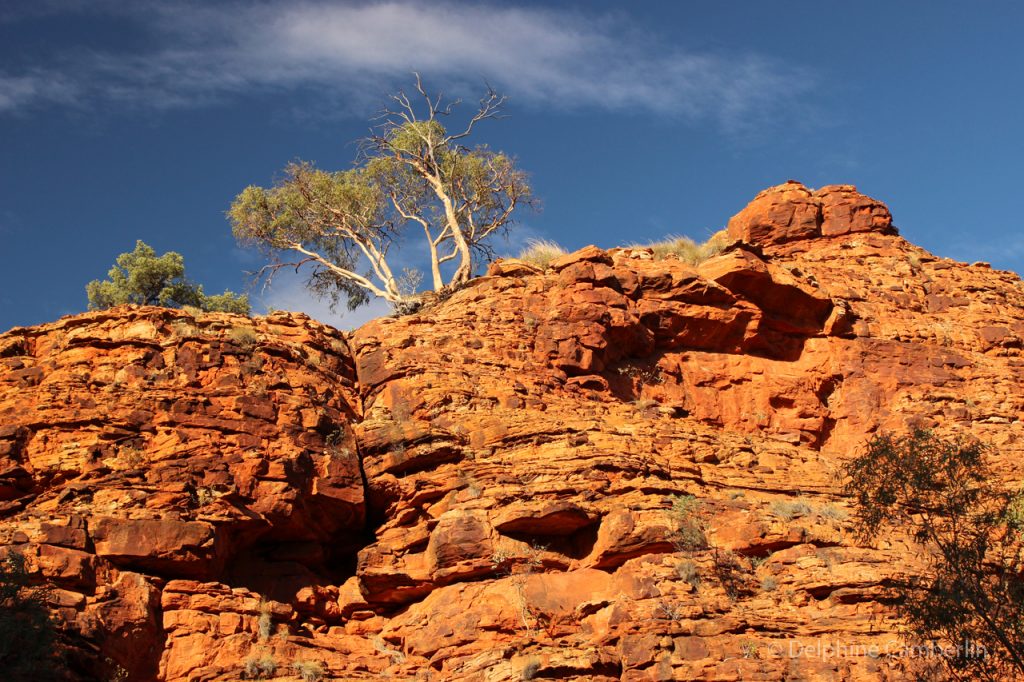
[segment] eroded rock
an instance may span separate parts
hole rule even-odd
[[[348,335],[288,313],[255,319],[138,307],[91,313],[0,336],[0,545],[23,552],[35,577],[52,587],[52,603],[85,680],[125,670],[130,680],[239,680],[248,661],[273,660],[284,675],[296,661],[320,665],[328,679],[518,680],[527,675],[595,680],[686,679],[900,679],[905,661],[853,654],[840,660],[788,654],[826,642],[862,651],[891,642],[899,627],[881,596],[885,580],[914,561],[908,538],[892,533],[870,548],[858,543],[835,473],[872,433],[914,424],[973,434],[995,445],[999,476],[1020,481],[1024,438],[1024,290],[1017,275],[936,258],[896,236],[886,207],[843,185],[810,190],[791,182],[762,193],[729,224],[735,243],[697,268],[638,249],[585,249],[558,259],[545,271],[507,260],[443,302],[405,317],[377,320]],[[708,549],[683,543],[677,500],[683,494],[698,500]]]

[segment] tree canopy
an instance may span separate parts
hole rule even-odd
[[[402,91],[392,97],[393,107],[384,109],[369,137],[363,140],[358,163],[351,169],[331,172],[319,169],[308,161],[289,163],[280,180],[270,187],[249,186],[235,198],[228,213],[236,237],[241,243],[260,246],[272,261],[262,272],[271,278],[279,268],[309,266],[306,284],[310,291],[337,304],[343,297],[351,310],[377,296],[401,308],[415,300],[419,276],[413,269],[398,271],[389,259],[408,228],[422,232],[433,291],[459,287],[471,278],[476,264],[492,255],[488,238],[507,229],[517,206],[533,203],[529,181],[510,156],[479,145],[471,149],[463,144],[481,121],[498,117],[506,99],[489,88],[477,110],[456,133],[445,126],[459,100],[445,104],[441,95],[429,96],[417,75],[415,88],[419,106]]]
[[[202,286],[189,281],[185,276],[184,258],[178,253],[170,251],[158,257],[152,247],[139,240],[133,251],[119,254],[105,281],[94,280],[86,286],[89,309],[96,310],[126,304],[155,305],[169,307],[193,306],[209,312],[229,312],[248,315],[251,309],[247,295],[239,295],[229,291],[216,295],[205,295]]]
[[[890,579],[892,598],[917,643],[937,655],[922,658],[937,662],[950,679],[968,680],[1024,679],[1024,492],[1001,485],[991,466],[989,446],[964,438],[941,438],[930,431],[916,430],[905,436],[881,435],[871,440],[865,452],[848,463],[846,489],[857,505],[860,533],[866,538],[874,537],[884,526],[909,531],[921,549],[926,562],[922,570]]]
[[[57,634],[56,626],[46,607],[46,589],[32,587],[24,556],[8,549],[0,559],[0,667],[6,679],[58,679],[59,657],[56,650]]]

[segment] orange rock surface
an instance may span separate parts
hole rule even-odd
[[[211,682],[244,679],[255,660],[274,660],[279,679],[298,679],[293,663],[322,667],[326,679],[510,680],[547,678],[597,680],[904,679],[897,622],[879,597],[884,580],[914,564],[913,544],[899,535],[859,543],[838,478],[843,464],[873,433],[919,425],[974,434],[995,446],[998,470],[1009,482],[1024,479],[1024,288],[1018,275],[935,257],[898,237],[886,206],[843,184],[814,191],[792,182],[762,192],[727,226],[733,244],[697,268],[641,249],[584,249],[554,261],[544,272],[520,261],[502,261],[449,299],[413,315],[376,320],[349,335],[295,313],[249,318],[153,308],[117,308],[0,334],[0,545],[23,552],[36,579],[51,587],[50,600],[66,634],[67,660],[78,678]],[[682,548],[676,495],[695,495],[712,549]]]

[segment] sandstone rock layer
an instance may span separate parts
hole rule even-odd
[[[898,237],[886,206],[843,184],[813,191],[791,182],[763,192],[728,224],[733,245],[696,268],[640,249],[585,249],[556,260],[546,271],[502,260],[470,285],[422,313],[374,321],[349,335],[293,313],[254,319],[126,307],[0,335],[0,544],[24,553],[36,578],[50,586],[74,674],[83,679],[120,673],[133,680],[236,681],[254,660],[274,660],[281,680],[298,674],[292,663],[320,665],[329,679],[509,680],[546,678],[595,680],[904,679],[897,624],[879,596],[886,578],[915,561],[909,539],[894,534],[870,545],[857,542],[837,473],[873,433],[916,425],[969,433],[995,445],[1000,476],[1020,482],[1024,448],[1024,289],[1017,275],[935,257]],[[677,495],[695,495],[711,548],[683,547]],[[821,655],[828,645],[847,647],[840,655]]]

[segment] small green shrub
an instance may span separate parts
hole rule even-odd
[[[217,495],[215,489],[209,486],[198,486],[194,492],[194,501],[197,507],[203,507],[213,502],[217,499]]]
[[[494,551],[491,557],[491,561],[494,566],[500,566],[513,559],[515,555],[507,549],[502,548]]]
[[[558,244],[549,240],[532,239],[527,241],[527,246],[518,254],[517,259],[543,269],[547,268],[551,261],[567,253],[565,249]]]
[[[99,310],[126,304],[156,305],[180,308],[188,306],[192,309],[214,312],[229,312],[246,315],[251,311],[247,295],[237,295],[230,291],[215,295],[206,295],[201,286],[186,279],[183,256],[175,252],[168,252],[160,256],[148,245],[139,240],[133,251],[120,254],[108,274],[109,280],[94,280],[86,286],[89,310]]]
[[[676,495],[672,500],[671,516],[676,527],[674,539],[674,543],[678,551],[691,551],[706,548],[707,544],[704,525],[699,516],[700,503],[692,494]]]
[[[143,450],[137,444],[131,443],[123,446],[118,449],[117,460],[125,466],[129,468],[142,466],[146,459]]]
[[[728,597],[733,600],[752,593],[750,586],[746,578],[746,570],[735,552],[731,550],[725,550],[715,547],[712,552],[712,560],[714,577],[716,578]]]
[[[1011,496],[1007,503],[1003,515],[1004,521],[1007,527],[1020,533],[1024,530],[1024,489]]]

